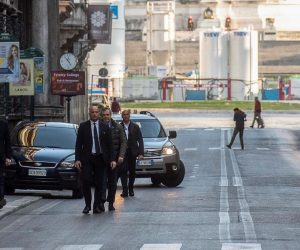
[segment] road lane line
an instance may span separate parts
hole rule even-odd
[[[60,246],[54,249],[57,250],[97,250],[101,249],[103,245],[101,244],[91,244],[87,245],[66,245]]]
[[[181,242],[180,244],[144,244],[140,250],[180,250],[182,246]]]
[[[254,243],[223,243],[222,246],[222,250],[262,250],[261,245],[262,244]]]
[[[221,175],[220,182],[219,184],[221,188],[220,193],[220,201],[219,222],[219,238],[220,242],[231,242],[230,227],[229,205],[228,198],[228,185],[227,170],[225,158],[225,154],[224,145],[225,139],[224,130],[221,130],[221,140],[220,144],[221,160]]]
[[[243,185],[243,183],[239,169],[239,168],[236,157],[235,158],[234,150],[229,150],[229,152],[232,164],[234,174],[233,181],[234,179],[234,184],[237,184],[237,194],[240,207],[240,215],[244,228],[245,238],[246,242],[249,242],[256,243],[257,241],[254,225],[247,201],[246,199],[245,192]],[[228,131],[228,135],[229,137],[229,133]]]
[[[185,148],[184,151],[197,151],[199,149],[197,148]]]

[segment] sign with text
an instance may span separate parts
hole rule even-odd
[[[70,96],[81,95],[85,95],[85,72],[83,71],[52,71],[51,74],[51,91],[53,95]]]
[[[111,44],[112,22],[112,14],[110,10],[110,5],[89,5],[88,10],[88,26],[89,34],[88,32],[89,40],[91,40],[95,42],[95,43],[104,44]]]
[[[20,62],[19,67],[20,75],[19,80],[15,81],[11,81],[9,84],[9,95],[12,96],[30,96],[34,95],[34,64],[33,59],[21,59]]]

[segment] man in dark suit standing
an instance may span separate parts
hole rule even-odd
[[[6,166],[11,164],[11,147],[8,127],[7,122],[0,120],[0,209],[4,206],[6,205],[6,201],[4,198],[4,177],[3,175],[4,169],[5,164]]]
[[[123,191],[121,195],[123,197],[128,197],[128,187],[129,189],[129,195],[134,197],[134,189],[133,191],[135,179],[136,159],[143,159],[144,153],[144,146],[142,134],[140,129],[138,125],[130,120],[130,110],[122,110],[122,117],[123,121],[121,123],[126,135],[127,141],[127,149],[125,158],[125,162],[122,169],[120,174]],[[128,178],[127,172],[129,172],[129,183]]]
[[[85,200],[85,207],[83,211],[84,214],[88,214],[91,209],[92,196],[91,189],[92,182],[94,181],[95,188],[93,208],[93,213],[100,213],[105,211],[104,205],[106,198],[105,196],[106,190],[103,190],[105,178],[106,178],[106,168],[107,164],[111,164],[111,168],[116,168],[115,153],[113,150],[111,134],[108,125],[99,120],[100,114],[99,108],[96,106],[91,106],[89,109],[90,120],[87,121],[80,124],[76,141],[75,154],[75,167],[81,171],[82,185],[83,193]]]

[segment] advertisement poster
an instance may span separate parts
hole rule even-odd
[[[29,96],[34,95],[34,64],[33,59],[21,59],[20,62],[20,70],[19,68],[20,73],[20,77],[18,81],[11,81],[9,85],[9,95],[12,96]]]
[[[0,41],[0,82],[5,82],[18,81],[20,76],[20,55],[19,42],[6,42]]]
[[[38,94],[43,93],[44,91],[44,86],[43,82],[44,76],[44,57],[35,57],[33,58],[34,62],[34,79],[35,93]]]
[[[85,95],[85,72],[83,71],[52,71],[51,74],[51,91],[53,95],[69,96],[84,95]]]
[[[110,10],[110,5],[89,5],[88,10],[88,19],[89,39],[95,42],[95,43],[104,44],[111,44],[112,21],[112,14]]]

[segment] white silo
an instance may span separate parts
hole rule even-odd
[[[255,96],[258,92],[258,36],[257,31],[249,30],[238,30],[230,32],[229,42],[230,46],[229,61],[229,69],[231,81],[231,100],[243,100],[248,99],[254,94]]]
[[[217,80],[220,79],[227,79],[228,73],[228,33],[224,31],[212,31],[200,31],[199,44],[199,70],[201,79],[205,78],[206,80],[201,81],[202,84],[212,86],[207,88],[208,92],[208,99],[227,99],[227,90],[226,86],[227,82],[226,80]]]
[[[106,3],[111,5],[112,15],[112,31],[111,44],[98,44],[94,50],[90,52],[89,57],[89,82],[93,80],[94,86],[97,82],[99,69],[105,67],[108,71],[108,76],[111,83],[109,86],[109,95],[113,95],[117,97],[122,97],[123,79],[125,68],[125,26],[124,5],[124,1],[113,1],[115,0]],[[106,4],[103,0],[102,4]]]

